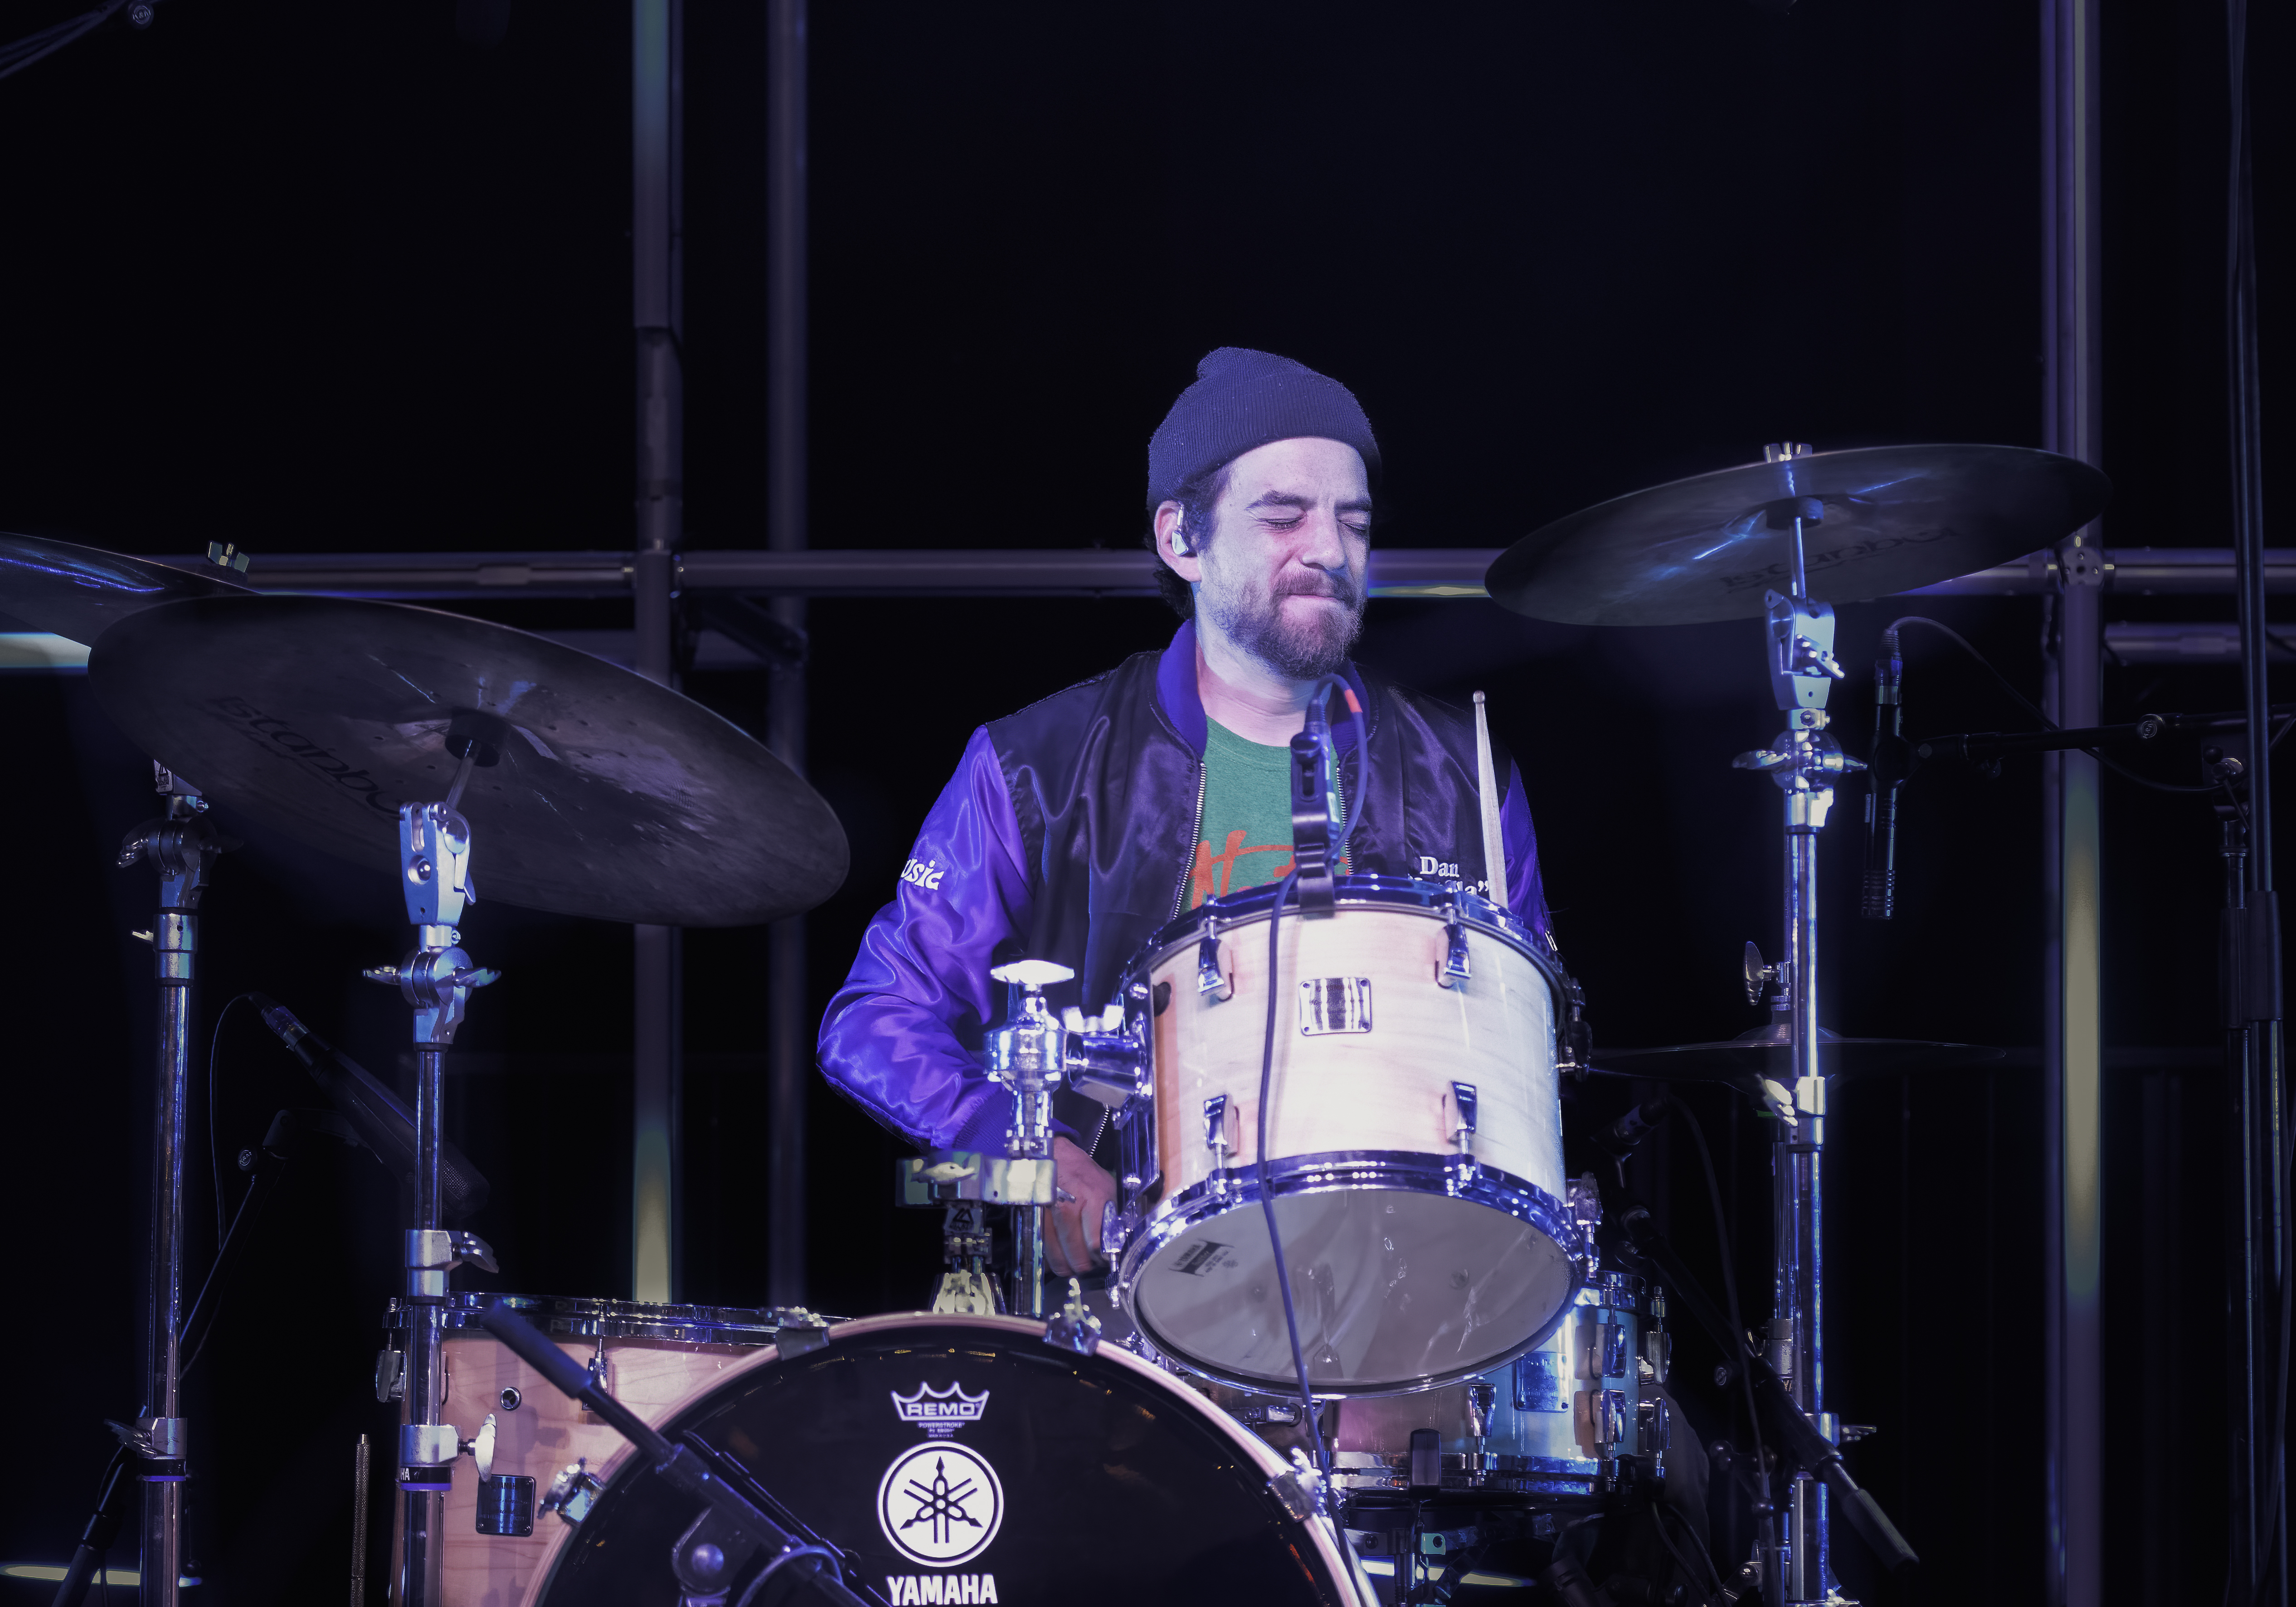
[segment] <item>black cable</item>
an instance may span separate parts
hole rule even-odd
[[[1741,1314],[1732,1254],[1733,1237],[1726,1229],[1718,1177],[1702,1125],[1686,1103],[1677,1102],[1677,1110],[1690,1127],[1700,1155],[1713,1211],[1727,1309],[1734,1340],[1742,1344],[1746,1332]],[[1732,1359],[1743,1388],[1758,1470],[1767,1467],[1750,1370],[1742,1356]]]
[[[1720,1577],[1709,1551],[1684,1514],[1672,1510],[1663,1500],[1652,1502],[1651,1509],[1661,1538],[1679,1566],[1695,1582],[1701,1578],[1700,1571],[1683,1554],[1668,1532],[1666,1520],[1670,1517],[1682,1526],[1685,1536],[1693,1545],[1704,1569],[1704,1578],[1712,1581],[1710,1595],[1702,1583],[1698,1586],[1702,1595],[1710,1602],[1720,1596],[1723,1589]]]
[[[258,1195],[258,1184],[252,1180],[219,1243],[216,1259],[185,1316],[183,1327],[184,1336],[188,1337],[223,1267],[226,1252],[242,1226],[249,1226],[248,1209]],[[187,1378],[199,1360],[217,1324],[217,1316],[211,1315],[190,1355],[179,1371],[179,1378]],[[218,1290],[217,1316],[220,1310],[220,1293]]]
[[[1267,1150],[1268,1109],[1277,1009],[1276,977],[1279,960],[1277,936],[1283,904],[1297,888],[1297,868],[1281,882],[1270,915],[1266,1026],[1257,1112],[1256,1166],[1260,1194],[1301,1400],[1302,1422],[1315,1442],[1319,1473],[1328,1478],[1329,1465],[1308,1373],[1299,1335],[1291,1284],[1277,1225]]]
[[[224,1216],[224,1203],[220,1179],[219,1152],[216,1136],[215,1099],[216,1069],[221,1031],[231,1008],[256,996],[250,993],[243,993],[232,998],[218,1011],[211,1035],[210,1054],[207,1078],[207,1123],[209,1131],[211,1177],[217,1237],[217,1257],[221,1255],[221,1246],[227,1235]]]
[[[97,8],[0,46],[0,79],[41,61],[94,30],[119,12],[128,0],[108,0]]]
[[[2063,729],[2030,701],[1968,641],[1945,624],[1927,617],[1906,616],[1891,622],[1885,633],[1894,633],[1906,625],[1922,625],[1940,633],[1964,650],[1993,680],[2001,691],[2048,732]],[[2158,791],[2184,794],[2213,793],[2218,783],[2196,785],[2167,783],[2143,776],[2093,748],[2077,750],[2096,759],[2098,763],[2135,783]]]
[[[1268,996],[1257,1111],[1256,1170],[1301,1400],[1302,1422],[1315,1445],[1318,1472],[1328,1483],[1330,1461],[1299,1335],[1292,1291],[1276,1218],[1268,1152],[1268,1118],[1277,1010],[1278,937],[1283,905],[1296,889],[1299,873],[1297,865],[1279,885],[1270,914],[1267,982]],[[1310,697],[1324,697],[1335,686],[1345,696],[1357,725],[1358,781],[1356,803],[1349,808],[1326,863],[1337,863],[1343,857],[1360,812],[1362,770],[1367,760],[1367,724],[1343,680],[1335,676],[1323,677]],[[1334,783],[1344,795],[1344,784],[1335,767]]]

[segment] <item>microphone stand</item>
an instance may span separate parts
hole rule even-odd
[[[1794,493],[1793,461],[1809,454],[1808,445],[1788,443],[1764,449],[1790,492],[1765,510],[1768,529],[1790,533],[1786,592],[1766,592],[1768,673],[1777,708],[1787,716],[1787,728],[1768,749],[1740,754],[1733,767],[1770,775],[1784,794],[1785,956],[1780,969],[1789,1008],[1793,1107],[1778,1127],[1773,1166],[1776,1249],[1775,1362],[1796,1408],[1832,1439],[1832,1417],[1823,1410],[1821,1175],[1825,1086],[1819,1061],[1817,964],[1816,836],[1825,824],[1838,778],[1864,766],[1846,756],[1828,730],[1827,694],[1844,672],[1833,657],[1834,611],[1808,594],[1803,527],[1823,518],[1823,503]],[[1764,1600],[1773,1607],[1823,1603],[1834,1593],[1828,1564],[1826,1511],[1823,1488],[1805,1471],[1792,1480],[1786,1535],[1761,1557]]]
[[[147,861],[160,874],[160,899],[153,931],[136,934],[152,946],[160,1008],[153,1136],[144,1414],[133,1427],[134,1447],[143,1459],[138,1479],[145,1488],[140,1551],[141,1600],[148,1607],[177,1607],[183,1565],[184,1484],[189,1478],[188,1424],[181,1403],[184,1209],[184,1170],[186,1148],[192,996],[197,947],[198,908],[214,860],[239,844],[202,818],[208,803],[196,791],[155,763],[155,789],[167,799],[165,815],[128,832],[117,857],[119,868]]]
[[[1767,1441],[1778,1447],[1800,1480],[1820,1480],[1885,1566],[1895,1572],[1918,1564],[1919,1558],[1871,1495],[1859,1487],[1842,1462],[1838,1445],[1798,1408],[1780,1377],[1767,1360],[1737,1336],[1653,1220],[1647,1208],[1636,1204],[1627,1212],[1621,1225],[1636,1253],[1660,1274],[1666,1284],[1720,1348],[1733,1372],[1743,1371],[1761,1420],[1759,1427]]]

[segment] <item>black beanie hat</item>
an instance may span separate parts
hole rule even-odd
[[[1343,385],[1292,360],[1252,349],[1224,347],[1209,353],[1198,365],[1196,381],[1183,391],[1150,440],[1147,506],[1152,510],[1190,481],[1250,450],[1277,440],[1305,437],[1330,439],[1357,449],[1373,482],[1379,477],[1380,455],[1368,422],[1355,397]]]

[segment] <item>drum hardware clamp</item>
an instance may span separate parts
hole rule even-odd
[[[1096,1351],[1102,1340],[1102,1324],[1084,1305],[1079,1281],[1072,1277],[1068,1280],[1068,1298],[1062,1308],[1047,1321],[1043,1335],[1045,1344],[1089,1357]]]
[[[1294,1521],[1305,1521],[1325,1514],[1324,1484],[1321,1476],[1302,1448],[1295,1446],[1290,1450],[1293,1466],[1270,1479],[1267,1488]]]
[[[604,1488],[603,1482],[587,1469],[586,1457],[580,1457],[558,1472],[539,1504],[542,1510],[554,1512],[567,1526],[578,1526],[587,1515]]]

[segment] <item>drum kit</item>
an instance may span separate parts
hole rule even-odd
[[[1018,1096],[1002,1152],[935,1151],[900,1164],[897,1197],[945,1212],[946,1270],[927,1311],[865,1317],[458,1291],[457,1266],[494,1267],[491,1248],[447,1218],[459,1160],[441,1136],[442,1067],[474,991],[497,980],[462,946],[481,883],[488,901],[619,921],[702,926],[763,922],[816,906],[843,881],[848,845],[829,807],[759,743],[678,693],[543,638],[463,617],[387,603],[253,594],[230,578],[45,540],[0,537],[0,611],[88,644],[96,700],[154,764],[165,811],[122,850],[159,872],[160,1079],[146,1406],[120,1432],[145,1493],[145,1601],[173,1602],[191,1441],[180,1397],[184,1122],[200,898],[230,842],[205,815],[211,797],[254,824],[398,878],[415,939],[403,961],[365,973],[402,994],[418,1050],[414,1111],[373,1083],[338,1082],[401,1129],[417,1186],[376,1387],[401,1405],[391,1596],[411,1607],[1048,1600],[1454,1601],[1841,1601],[1827,1560],[1829,1499],[1894,1566],[1913,1554],[1844,1469],[1823,1391],[1821,1159],[1831,1075],[1985,1058],[1974,1046],[1836,1038],[1818,1027],[1816,841],[1852,760],[1829,730],[1835,602],[1906,591],[2052,544],[2098,515],[2108,488],[2084,464],[2024,448],[1947,446],[1815,453],[1789,444],[1753,463],[1619,498],[1535,532],[1492,565],[1490,595],[1534,618],[1604,626],[1764,618],[1766,670],[1787,729],[1735,761],[1783,790],[1784,958],[1748,957],[1749,994],[1776,1024],[1729,1042],[1590,1054],[1578,989],[1552,947],[1472,886],[1374,875],[1330,877],[1312,904],[1290,882],[1207,901],[1144,946],[1101,1015],[1054,1014],[1042,992],[1068,973],[1031,959],[999,968],[1011,1004],[983,1046],[984,1070]],[[1775,1308],[1757,1332],[1698,1287],[1648,1215],[1565,1173],[1560,1086],[1597,1072],[1728,1083],[1775,1116]],[[1678,1427],[1668,1384],[1673,1309],[1712,1332],[1754,1417],[1755,1448],[1726,1463],[1751,1496],[1760,1539],[1744,1566],[1716,1568],[1703,1546],[1706,1449]],[[1109,1110],[1120,1190],[1099,1226],[1106,1287],[1059,1292],[1045,1274],[1046,1214],[1057,1202],[1049,1097],[1066,1085]],[[1605,1514],[1671,1505],[1657,1530],[1680,1570],[1592,1576]],[[1149,1521],[1153,1545],[1109,1546],[1115,1513]]]

